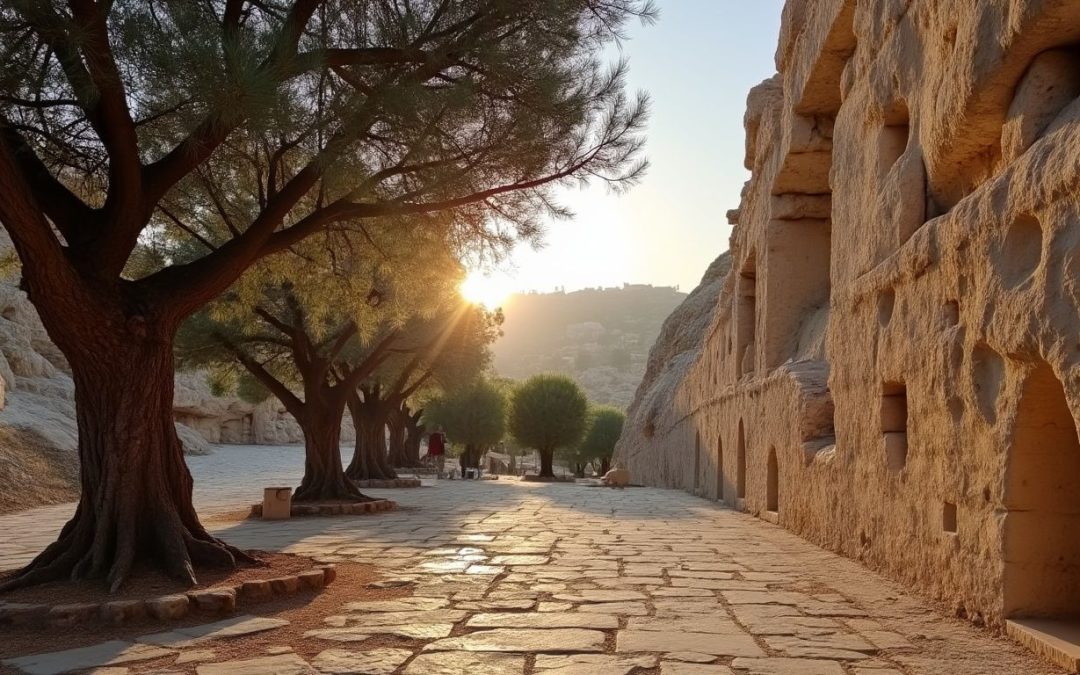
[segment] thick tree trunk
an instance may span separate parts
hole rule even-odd
[[[406,455],[410,460],[414,460],[416,465],[420,465],[420,448],[425,430],[424,425],[420,423],[422,411],[418,411],[407,415],[405,425],[405,442],[404,444]]]
[[[392,409],[387,416],[387,422],[386,426],[389,438],[388,442],[389,448],[389,455],[398,459],[401,463],[396,465],[404,467],[413,466],[408,453],[406,445],[406,432],[403,418],[404,412],[399,408],[397,409]]]
[[[406,423],[404,419],[407,414],[407,407],[404,411],[400,410],[390,413],[387,420],[390,433],[390,456],[394,467],[415,468],[421,465],[419,456],[420,436],[409,437]]]
[[[554,452],[553,448],[548,450],[539,450],[541,465],[539,476],[544,477],[554,477],[553,466],[553,458]]]
[[[74,379],[82,491],[76,512],[55,541],[4,588],[12,588],[62,579],[104,579],[113,591],[121,585],[136,562],[151,561],[175,579],[194,585],[196,567],[233,568],[238,560],[252,561],[247,556],[211,536],[202,526],[192,504],[192,482],[173,423],[173,331],[149,326],[142,321],[130,321],[118,331],[105,319],[85,315],[68,317],[83,335],[92,334],[100,339],[74,350],[69,342],[64,352],[71,366]]]
[[[364,496],[346,475],[342,467],[340,448],[340,426],[344,411],[344,404],[331,403],[323,407],[309,399],[305,404],[305,413],[300,424],[304,434],[305,446],[305,471],[303,480],[293,496],[294,501],[313,501],[334,500],[371,501],[370,497]]]
[[[610,469],[610,461],[611,461],[609,457],[605,457],[600,459],[600,472],[599,472],[601,476],[605,475]]]
[[[389,463],[381,425],[369,419],[372,411],[360,398],[359,394],[353,393],[350,397],[348,403],[354,426],[356,439],[353,457],[345,474],[354,480],[384,480],[397,478],[397,474]]]

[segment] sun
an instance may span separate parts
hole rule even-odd
[[[474,271],[469,273],[462,283],[459,289],[462,297],[468,302],[481,305],[490,310],[501,307],[513,292],[509,284],[509,279],[501,276],[491,275]]]

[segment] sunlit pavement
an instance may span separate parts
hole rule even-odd
[[[1062,672],[1004,639],[942,613],[854,562],[818,548],[773,525],[676,491],[641,488],[616,490],[569,484],[549,485],[503,481],[440,481],[418,489],[369,492],[396,500],[401,508],[387,514],[230,523],[212,529],[229,542],[244,548],[275,549],[314,556],[324,561],[357,561],[377,564],[388,578],[416,581],[414,597],[390,605],[346,608],[325,619],[326,651],[308,663],[295,654],[267,655],[262,663],[192,663],[174,666],[170,671],[202,673],[269,672],[478,673],[663,673],[669,675],[728,673],[852,675],[1030,673]],[[6,567],[25,560],[52,537],[72,508],[66,505],[0,517],[0,564]],[[363,649],[354,637],[395,633],[419,639],[416,649]],[[122,665],[140,673],[137,660]]]

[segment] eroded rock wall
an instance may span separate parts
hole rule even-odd
[[[1076,428],[1080,394],[1080,0],[790,0],[785,8],[775,76],[752,90],[748,100],[746,165],[753,173],[733,218],[730,271],[718,285],[717,302],[694,311],[694,339],[665,331],[653,352],[665,363],[649,368],[617,452],[637,482],[678,487],[742,508],[855,558],[954,606],[959,613],[999,626],[1010,616],[1061,616],[1080,603],[1080,446]],[[670,348],[676,338],[701,343],[697,350]]]

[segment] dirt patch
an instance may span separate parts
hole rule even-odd
[[[353,563],[338,563],[336,581],[320,593],[308,592],[259,604],[237,613],[285,619],[291,623],[287,626],[248,636],[210,641],[191,649],[214,651],[216,661],[264,656],[272,648],[287,646],[309,659],[325,649],[341,646],[359,650],[380,646],[413,647],[426,642],[399,638],[376,638],[360,643],[343,644],[303,637],[305,632],[328,627],[323,622],[324,617],[340,613],[344,603],[369,600],[388,600],[412,595],[409,588],[378,589],[366,585],[381,578],[375,566]],[[154,622],[135,622],[121,626],[84,626],[62,629],[62,640],[57,636],[43,636],[41,629],[19,628],[5,628],[4,638],[0,642],[0,658],[81,647],[111,640],[131,640],[138,636],[220,620],[221,617],[191,615],[180,621],[164,625]],[[133,673],[151,673],[166,670],[193,673],[195,664],[173,666],[175,655],[155,660],[124,665]]]
[[[78,499],[78,460],[75,453],[57,448],[33,430],[0,425],[0,483],[5,489],[0,490],[0,515],[38,506],[70,502]]]
[[[257,565],[246,564],[234,570],[199,570],[197,586],[189,587],[168,577],[159,570],[143,565],[136,567],[122,588],[110,594],[103,580],[90,580],[77,582],[61,581],[0,593],[0,601],[53,605],[79,603],[100,603],[118,600],[134,600],[155,598],[164,595],[220,586],[233,586],[242,582],[292,575],[315,568],[318,564],[309,557],[259,551],[245,551],[257,560]],[[17,573],[10,570],[0,574],[0,583]]]

